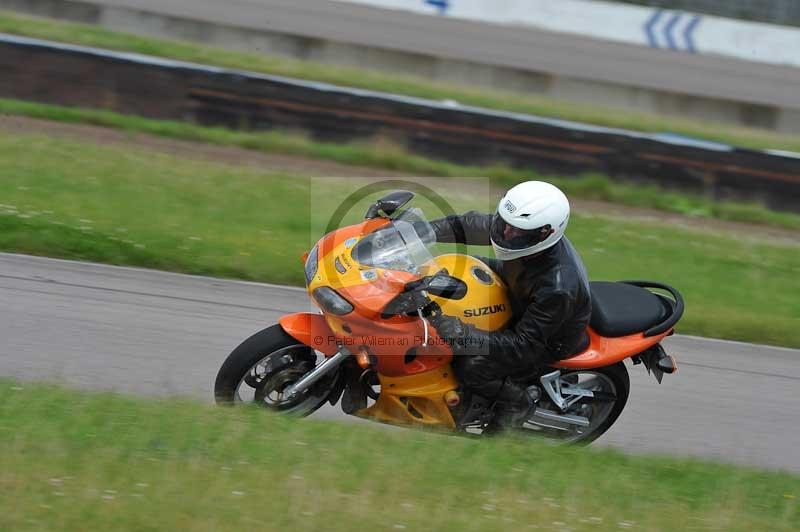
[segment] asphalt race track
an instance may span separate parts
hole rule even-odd
[[[305,293],[301,289],[15,255],[0,254],[0,375],[91,389],[113,389],[121,392],[161,396],[179,394],[211,401],[215,373],[227,353],[248,335],[276,321],[284,313],[311,308]],[[668,339],[667,350],[679,356],[680,370],[659,385],[639,366],[630,368],[632,380],[631,398],[618,423],[595,445],[609,445],[633,452],[664,453],[712,458],[743,464],[800,472],[800,428],[797,423],[800,412],[800,351],[678,336]],[[315,415],[337,419],[343,416],[337,409],[328,408]]]

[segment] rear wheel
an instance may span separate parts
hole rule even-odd
[[[301,416],[306,416],[314,412],[325,403],[339,376],[337,371],[323,378],[307,391],[290,398],[285,392],[289,386],[297,381],[317,365],[317,356],[315,351],[290,336],[277,324],[255,334],[246,340],[229,355],[218,372],[215,384],[215,396],[217,404],[228,405],[252,403],[274,410]]]
[[[629,395],[630,385],[628,373],[623,361],[610,366],[594,369],[572,370],[562,370],[561,378],[561,388],[577,388],[593,392],[596,397],[582,399],[563,412],[554,404],[548,395],[543,393],[537,405],[537,410],[531,419],[524,424],[523,430],[568,443],[580,443],[585,444],[595,440],[610,428],[620,415],[626,404]],[[570,422],[554,420],[548,413],[580,417],[588,420],[589,426],[583,426]]]

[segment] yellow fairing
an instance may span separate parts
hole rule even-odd
[[[439,269],[443,268],[447,270],[448,274],[464,281],[468,288],[466,296],[460,300],[454,300],[431,296],[434,301],[440,305],[443,314],[458,317],[466,323],[470,323],[483,330],[494,331],[505,327],[511,319],[512,313],[505,286],[501,279],[484,263],[475,257],[459,254],[448,254],[439,256],[434,259]]]
[[[362,284],[377,277],[378,270],[359,265],[351,256],[352,249],[360,238],[347,239],[319,257],[319,266],[316,274],[309,284],[308,289],[309,293],[321,286],[329,286],[336,289]],[[369,272],[370,277],[366,276],[365,272]]]
[[[401,377],[388,377],[380,374],[381,393],[377,401],[371,406],[356,412],[361,417],[370,418],[383,422],[395,424],[417,425],[455,429],[455,422],[444,400],[445,393],[456,389],[458,385],[453,375],[452,368],[448,365],[424,373]]]

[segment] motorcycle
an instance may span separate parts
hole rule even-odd
[[[496,420],[493,403],[462,388],[454,371],[454,345],[438,336],[430,321],[439,313],[456,316],[483,330],[496,331],[512,323],[511,307],[503,280],[479,258],[459,253],[435,254],[435,234],[419,208],[408,207],[414,193],[398,190],[383,197],[370,207],[363,222],[336,230],[322,237],[304,258],[306,289],[321,313],[300,312],[283,316],[278,323],[253,335],[236,348],[223,363],[216,378],[215,395],[218,404],[253,402],[275,411],[307,417],[326,403],[340,404],[344,413],[395,425],[426,427],[467,434],[489,434]],[[542,370],[512,377],[539,393],[534,412],[517,431],[573,443],[589,443],[604,433],[616,421],[626,404],[631,386],[624,359],[643,365],[661,382],[663,375],[676,372],[677,364],[659,343],[671,333],[684,312],[684,302],[679,292],[666,284],[642,281],[590,282],[593,306],[590,325],[577,353]]]

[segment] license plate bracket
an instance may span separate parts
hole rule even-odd
[[[640,358],[644,364],[649,374],[653,375],[659,384],[662,382],[664,372],[659,365],[659,361],[668,356],[663,348],[660,344],[657,344],[639,355]]]

